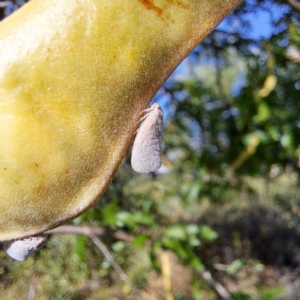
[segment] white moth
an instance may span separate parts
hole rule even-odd
[[[133,145],[132,150],[131,163],[132,167],[136,172],[141,173],[146,173],[153,172],[160,168],[162,161],[162,143],[163,139],[162,135],[163,131],[163,112],[159,104],[155,103],[149,108],[144,111],[146,114],[141,120],[142,122],[137,132]]]
[[[30,255],[38,250],[45,245],[47,238],[45,235],[39,235],[35,236],[32,236],[15,240],[9,241],[4,244],[4,249],[9,256],[18,261],[23,261]]]

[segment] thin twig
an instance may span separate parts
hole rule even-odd
[[[124,272],[120,266],[114,260],[112,256],[106,247],[94,234],[90,234],[89,236],[94,243],[99,249],[103,254],[119,275],[121,279],[127,283],[131,288],[136,295],[137,295],[138,299],[143,300],[143,299],[141,296],[139,291],[134,284],[130,279]]]
[[[232,300],[233,298],[231,294],[225,289],[226,288],[214,279],[209,271],[205,270],[205,271],[199,273],[203,278],[213,289],[218,296],[222,299],[228,300]]]
[[[287,3],[293,8],[298,11],[300,11],[300,3],[296,0],[286,0]]]
[[[35,295],[35,287],[33,283],[32,281],[29,287],[29,290],[27,298],[27,300],[33,300]]]
[[[93,234],[95,235],[108,236],[112,236],[118,240],[122,240],[129,243],[134,241],[134,236],[131,235],[119,230],[111,230],[101,227],[78,226],[67,225],[65,225],[45,232],[45,234],[69,234],[84,235],[89,236]]]

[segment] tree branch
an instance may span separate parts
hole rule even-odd
[[[286,1],[291,7],[300,12],[300,3],[296,0],[286,0]]]
[[[126,242],[130,242],[134,241],[134,236],[131,235],[119,230],[111,230],[101,227],[78,226],[66,225],[53,229],[46,232],[44,233],[48,235],[51,234],[69,234],[84,235],[88,236],[95,235],[108,236],[112,236],[117,239],[122,240]]]
[[[229,300],[233,300],[233,298],[231,294],[218,282],[214,279],[209,271],[205,270],[205,271],[199,273],[202,277],[215,292],[221,299]]]

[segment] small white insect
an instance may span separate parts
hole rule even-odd
[[[142,122],[137,132],[133,145],[132,150],[131,163],[132,167],[136,172],[141,173],[146,173],[153,172],[160,168],[162,161],[162,143],[163,139],[162,135],[163,131],[163,112],[159,104],[155,103],[149,108],[144,111],[146,114],[141,120]]]
[[[18,261],[24,261],[27,257],[35,252],[45,245],[47,239],[46,235],[39,235],[35,236],[32,236],[15,240],[9,241],[4,244],[4,249],[9,256]]]

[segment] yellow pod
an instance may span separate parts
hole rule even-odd
[[[92,206],[103,193],[111,181],[128,148],[145,110],[158,89],[182,59],[238,4],[241,0],[121,0],[32,0],[0,24],[0,227],[0,240],[8,240],[40,233],[71,220]]]

